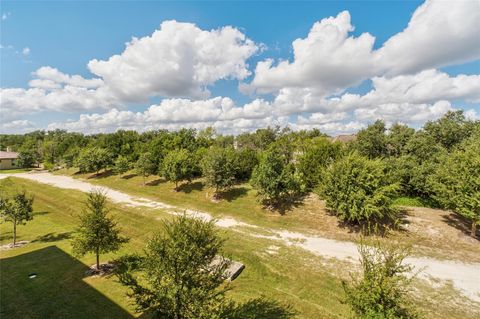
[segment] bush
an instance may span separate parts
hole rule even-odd
[[[322,182],[316,190],[320,197],[325,199],[327,207],[331,210],[336,213],[341,220],[346,222],[371,225],[371,221],[375,224],[388,220],[388,221],[395,220],[398,212],[396,208],[392,207],[392,203],[396,195],[399,188],[398,184],[391,182],[387,175],[385,162],[379,159],[371,160],[354,153],[341,159],[329,166],[322,176]]]
[[[377,243],[372,246],[368,246],[363,243],[359,244],[360,261],[363,274],[361,278],[356,278],[356,275],[352,275],[352,281],[342,283],[346,297],[344,302],[350,306],[355,314],[358,318],[373,319],[377,319],[418,318],[419,316],[408,297],[410,290],[410,283],[414,277],[407,278],[407,274],[413,270],[413,267],[405,263],[405,259],[409,254],[409,249],[392,246],[383,246]]]

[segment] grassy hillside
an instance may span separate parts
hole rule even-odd
[[[80,192],[60,189],[19,179],[12,178],[0,180],[0,190],[8,192],[15,188],[23,188],[35,195],[34,220],[18,228],[19,240],[30,241],[26,246],[9,250],[2,250],[0,260],[1,318],[130,318],[137,316],[125,296],[125,290],[112,278],[85,277],[85,269],[94,263],[94,257],[89,255],[79,259],[72,256],[70,243],[85,195]],[[351,266],[323,259],[294,248],[281,245],[277,242],[252,237],[233,231],[223,231],[227,239],[225,254],[245,264],[247,268],[232,285],[231,297],[242,300],[263,295],[292,305],[298,312],[298,318],[346,318],[350,312],[341,302],[342,295],[341,278],[347,278]],[[162,219],[171,217],[158,210],[128,208],[111,205],[113,213],[116,217],[123,232],[132,239],[117,255],[135,250],[140,251],[149,237],[155,232],[160,230]],[[448,287],[439,290],[431,289],[418,281],[417,286],[418,302],[428,318],[475,318],[471,308]],[[0,244],[6,244],[12,240],[11,223],[0,224]],[[107,254],[100,259],[104,261],[116,256]],[[29,279],[27,275],[33,272],[37,273],[37,278]]]

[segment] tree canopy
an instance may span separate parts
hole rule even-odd
[[[376,224],[385,219],[395,219],[397,211],[392,205],[393,200],[399,188],[398,184],[390,182],[386,176],[387,174],[385,162],[379,159],[372,160],[354,153],[342,158],[330,165],[322,176],[322,183],[318,186],[317,191],[320,197],[325,199],[327,208],[333,211],[342,221],[360,224]]]
[[[16,243],[17,231],[17,225],[22,225],[29,221],[33,219],[33,197],[28,195],[25,191],[21,191],[15,193],[11,198],[2,196],[0,198],[0,215],[4,221],[11,222],[13,225],[13,245],[17,244]]]
[[[127,256],[120,259],[120,265],[117,272],[120,282],[130,289],[129,294],[135,301],[137,311],[149,313],[155,318],[209,319],[214,318],[220,318],[227,288],[224,284],[224,272],[229,263],[221,257],[223,242],[215,228],[213,221],[207,222],[200,219],[192,219],[183,215],[164,223],[163,231],[155,235],[148,243],[142,256]]]
[[[108,216],[109,211],[107,207],[107,199],[105,193],[98,189],[89,192],[85,205],[85,209],[80,217],[80,224],[77,230],[77,235],[72,243],[73,250],[76,255],[82,256],[88,253],[94,253],[96,256],[96,265],[98,271],[100,268],[99,257],[101,253],[106,253],[118,250],[120,246],[129,240],[125,237],[121,236],[117,224],[112,218]]]
[[[163,165],[161,171],[166,180],[171,181],[175,183],[175,190],[178,190],[178,183],[185,180],[190,181],[193,177],[196,171],[195,159],[192,154],[188,150],[184,149],[178,149],[170,152],[166,155],[163,161]]]
[[[476,134],[469,139],[465,141],[452,153],[444,157],[435,173],[429,177],[429,185],[431,185],[434,191],[434,197],[445,207],[453,210],[471,221],[471,236],[476,238],[476,231],[477,227],[480,223],[480,134]]]
[[[215,196],[218,196],[218,192],[233,185],[235,181],[235,154],[233,149],[228,148],[211,147],[206,153],[201,164],[203,174],[206,180],[207,185],[215,189]]]
[[[257,190],[258,194],[264,204],[273,208],[278,208],[287,201],[292,199],[292,197],[300,193],[300,181],[295,171],[295,167],[292,163],[288,163],[284,156],[284,154],[275,147],[264,154],[252,174],[251,183]]]

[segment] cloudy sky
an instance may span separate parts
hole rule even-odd
[[[317,128],[332,135],[355,132],[376,119],[384,119],[387,123],[402,122],[416,127],[453,109],[463,109],[470,118],[480,118],[480,0],[441,1],[255,2],[117,2],[111,1],[91,2],[1,2],[1,72],[0,133],[21,133],[38,129],[63,129],[88,133],[115,131],[120,128],[137,130],[215,127],[218,131],[233,134],[273,125],[289,126],[293,129]]]

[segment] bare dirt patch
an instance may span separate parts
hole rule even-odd
[[[8,250],[16,248],[19,248],[24,246],[30,242],[28,241],[18,241],[15,245],[12,243],[7,244],[0,246],[0,250]]]
[[[97,269],[97,265],[95,264],[89,267],[91,268],[84,273],[88,276],[103,276],[110,275],[113,271],[115,268],[115,264],[111,263],[101,263],[99,269]]]

